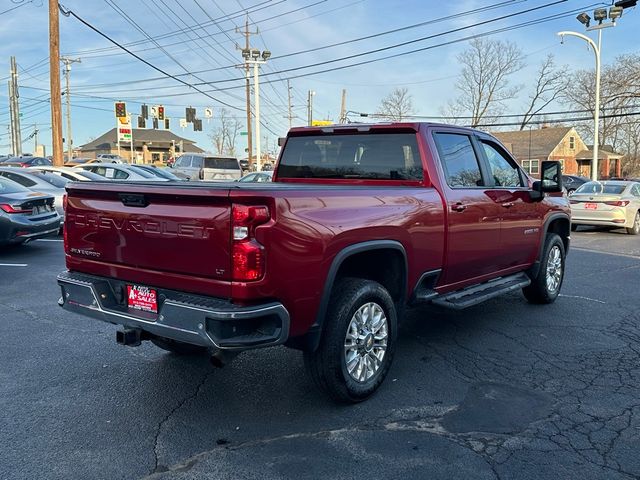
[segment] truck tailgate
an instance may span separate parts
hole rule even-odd
[[[176,278],[185,278],[185,287],[199,280],[210,280],[228,283],[231,269],[230,242],[230,214],[229,189],[222,184],[208,188],[175,184],[162,185],[85,182],[69,184],[65,226],[67,265],[69,269],[161,286],[171,279],[174,287]],[[184,288],[202,293],[225,295],[220,289],[210,290],[211,282],[200,283],[209,287]]]

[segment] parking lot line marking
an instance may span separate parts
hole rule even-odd
[[[0,263],[0,267],[6,266],[9,267],[26,267],[29,265],[27,264],[16,264]]]
[[[607,302],[599,300],[583,296],[571,295],[559,294],[560,297],[571,298],[581,299],[595,302],[603,304],[607,304],[605,303]]]
[[[585,248],[581,247],[576,247],[572,246],[571,249],[593,253],[598,253],[608,255],[625,257],[629,258],[640,259],[640,255],[636,255],[617,253],[607,252],[594,249]]]

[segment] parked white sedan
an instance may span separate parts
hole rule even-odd
[[[625,227],[628,234],[635,235],[640,234],[640,183],[627,181],[591,181],[580,186],[570,197],[572,220],[572,231],[580,225],[619,227]]]

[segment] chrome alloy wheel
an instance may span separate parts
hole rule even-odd
[[[377,303],[369,302],[360,307],[353,316],[348,327],[344,344],[344,354],[346,367],[350,376],[358,382],[365,382],[375,375],[381,367],[386,353],[388,334],[388,321],[384,311]]]
[[[562,275],[562,257],[560,249],[558,245],[554,245],[549,252],[546,271],[546,286],[549,293],[555,293],[559,288]]]

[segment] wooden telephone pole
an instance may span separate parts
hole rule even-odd
[[[63,166],[63,149],[61,101],[60,72],[60,56],[59,33],[59,13],[57,0],[49,0],[49,13],[50,59],[50,87],[52,130],[53,164],[59,166]]]

